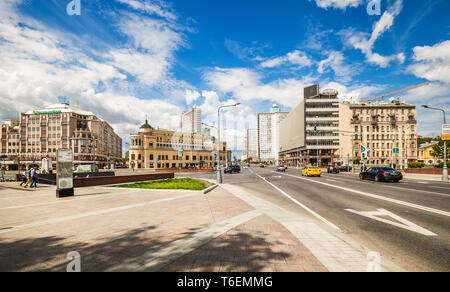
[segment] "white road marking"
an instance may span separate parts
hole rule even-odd
[[[428,191],[420,190],[412,188],[406,188],[394,186],[390,186],[390,185],[376,183],[372,181],[368,181],[354,180],[340,177],[339,179],[344,180],[339,182],[341,182],[345,181],[350,182],[360,183],[367,184],[376,184],[384,187],[389,188],[404,190],[409,190],[413,191],[418,192],[429,194],[433,194],[443,196],[450,197],[450,194],[441,193],[432,191]],[[434,186],[429,186],[432,187]]]
[[[417,233],[427,236],[438,236],[434,233],[411,222],[384,209],[378,209],[378,211],[370,212],[360,212],[350,209],[346,209],[346,211],[365,217],[381,222],[395,226],[401,228]],[[399,222],[397,222],[377,217],[380,216],[386,216],[390,217],[394,219]]]
[[[317,218],[334,229],[339,230],[340,232],[341,229],[335,225],[306,206],[296,200],[290,195],[271,183],[263,177],[256,173],[252,171],[253,173],[270,185],[281,193],[296,204],[304,209],[315,217]]]
[[[338,181],[331,179],[326,179],[327,181],[334,182],[338,182]]]
[[[287,174],[284,175],[289,176],[299,179],[304,180],[315,183],[342,190],[350,192],[369,197],[380,200],[382,200],[401,205],[406,206],[428,212],[450,217],[450,212],[448,212],[436,209],[415,204],[402,201],[381,196],[369,193],[348,188],[344,187],[337,186],[315,180],[308,179],[301,177],[293,175]]]

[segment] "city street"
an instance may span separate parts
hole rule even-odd
[[[384,261],[388,261],[408,271],[450,271],[450,188],[448,184],[431,182],[405,181],[397,184],[391,183],[377,183],[370,181],[360,181],[357,176],[349,174],[325,174],[320,177],[311,178],[301,177],[299,170],[290,169],[285,173],[277,173],[274,168],[265,168],[254,167],[243,170],[242,174],[224,175],[224,184],[238,185],[254,195],[271,202],[287,210],[313,217],[335,235],[345,240],[350,241],[366,250],[380,252]],[[203,175],[213,179],[215,174]],[[361,212],[376,212],[371,214]]]

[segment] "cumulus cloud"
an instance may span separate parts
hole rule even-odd
[[[187,90],[189,89],[185,90],[185,95],[186,103],[189,105],[193,103],[195,101],[201,96],[200,93],[194,90]]]
[[[304,88],[314,82],[314,78],[307,76],[300,79],[293,78],[285,79],[279,79],[266,83],[263,82],[263,76],[258,72],[245,68],[233,68],[229,69],[219,68],[216,68],[204,74],[204,78],[211,87],[222,93],[229,94],[240,101],[250,101],[254,102],[273,101],[286,106],[292,107],[298,103]]]
[[[363,3],[363,0],[315,0],[317,6],[321,8],[328,9],[328,8],[341,9],[345,9],[348,7],[357,7]],[[313,0],[308,0],[311,1]]]
[[[284,65],[292,65],[298,67],[298,68],[307,67],[311,66],[313,63],[310,58],[305,54],[307,53],[297,50],[293,50],[295,51],[291,52],[284,56],[275,58],[269,59],[261,63],[260,66],[263,68],[271,68],[278,67]]]
[[[349,46],[359,50],[366,56],[366,60],[383,68],[385,68],[389,66],[391,62],[398,61],[401,65],[405,60],[405,55],[401,53],[389,56],[383,56],[377,53],[373,52],[375,43],[382,35],[393,26],[395,17],[399,15],[403,6],[403,0],[397,0],[394,4],[385,11],[380,20],[375,23],[369,38],[369,34],[355,31],[351,29],[342,31],[340,34],[344,37],[344,42]]]
[[[424,78],[431,81],[439,81],[447,83],[450,83],[450,40],[448,40],[443,42],[435,44],[434,46],[418,46],[413,49],[414,54],[413,58],[414,62],[413,64],[409,66],[408,70],[418,77]]]
[[[78,37],[66,31],[60,31],[47,27],[36,19],[19,14],[16,8],[21,1],[6,0],[0,2],[0,120],[17,119],[20,112],[32,109],[40,109],[57,102],[57,96],[68,96],[73,105],[92,111],[109,122],[126,141],[130,133],[135,132],[146,116],[150,115],[153,126],[174,129],[179,126],[179,115],[183,109],[172,103],[171,93],[183,99],[183,92],[172,91],[175,83],[189,89],[188,84],[171,79],[168,73],[174,60],[174,52],[184,45],[183,37],[166,19],[175,20],[173,16],[164,13],[162,2],[157,2],[161,10],[151,10],[148,2],[120,0],[143,11],[139,14],[115,11],[119,14],[124,13],[116,24],[119,32],[125,37],[127,44],[119,43],[110,44],[105,52],[94,51],[89,47],[77,42]],[[148,92],[156,88],[166,92],[167,100],[138,98],[130,89],[135,86],[140,88],[145,87]],[[159,16],[155,20],[149,14]]]
[[[353,75],[355,75],[358,71],[358,69],[347,64],[344,56],[341,52],[337,51],[332,51],[328,53],[328,58],[325,59],[319,62],[318,67],[318,73],[322,74],[328,69],[326,68],[331,68],[335,72],[335,76],[343,81],[350,81]]]

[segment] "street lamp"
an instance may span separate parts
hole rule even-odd
[[[448,176],[447,157],[447,143],[448,142],[444,141],[444,165],[443,170],[442,179],[444,182],[448,182],[449,181]],[[446,118],[446,113],[444,109],[433,107],[426,105],[422,105],[422,107],[426,109],[430,109],[440,111],[443,113],[444,119],[444,124],[446,124],[447,123]]]
[[[219,160],[217,172],[217,184],[222,184],[223,180],[222,179],[221,169],[221,165],[220,146],[221,148],[220,141],[220,113],[221,109],[231,107],[236,107],[240,105],[241,105],[241,103],[237,103],[232,105],[219,106],[218,109],[218,124],[217,128],[218,134],[218,158]]]

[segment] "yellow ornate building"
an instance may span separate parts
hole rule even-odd
[[[432,155],[433,151],[433,147],[439,142],[433,142],[429,143],[423,144],[419,146],[418,157],[418,162],[423,162],[427,165],[432,165],[440,163],[441,161],[442,160],[438,159]]]
[[[214,168],[217,164],[217,143],[214,137],[202,134],[184,133],[176,132],[163,129],[155,129],[146,121],[140,128],[139,133],[130,135],[130,145],[129,158],[131,167],[139,169],[168,169],[191,168]],[[226,143],[221,143],[221,162],[226,165],[227,155]]]

